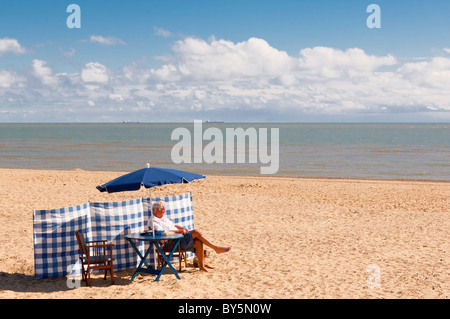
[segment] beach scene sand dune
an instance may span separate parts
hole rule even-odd
[[[228,254],[210,254],[208,261],[215,268],[206,273],[194,268],[191,261],[180,273],[180,281],[168,269],[157,283],[154,276],[140,273],[134,281],[130,280],[134,269],[115,272],[115,286],[100,275],[93,275],[92,287],[69,288],[68,278],[35,279],[33,256],[33,209],[48,209],[71,206],[90,201],[119,201],[144,196],[143,191],[110,194],[97,192],[96,186],[121,175],[121,172],[86,171],[78,169],[65,171],[51,170],[0,169],[1,199],[0,211],[2,242],[0,249],[0,298],[277,298],[449,298],[450,287],[448,278],[450,225],[450,184],[446,182],[404,181],[238,176],[209,176],[205,179],[188,184],[161,186],[152,191],[154,196],[176,195],[185,192],[193,192],[195,226],[216,243],[233,247]]]

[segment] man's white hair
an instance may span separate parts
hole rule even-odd
[[[158,208],[162,208],[165,207],[165,202],[163,201],[157,201],[159,202],[155,202],[152,207],[152,211],[154,211]]]

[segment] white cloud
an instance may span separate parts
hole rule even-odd
[[[164,81],[178,81],[181,79],[181,75],[178,68],[175,66],[171,64],[168,64],[164,65],[160,68],[156,70],[151,70],[151,75],[153,75],[155,79],[161,80]]]
[[[450,59],[436,58],[426,62],[417,62],[401,65],[395,57],[389,54],[384,56],[371,55],[358,48],[343,50],[325,47],[306,48],[300,51],[298,57],[293,57],[284,52],[272,47],[263,39],[251,38],[246,41],[235,43],[229,41],[212,39],[208,42],[201,39],[188,38],[175,42],[173,48],[174,54],[161,59],[164,63],[161,67],[151,70],[148,82],[156,81],[171,82],[170,86],[164,87],[165,97],[169,97],[174,101],[180,101],[192,109],[232,109],[237,107],[241,109],[266,109],[273,112],[289,112],[294,110],[320,114],[332,114],[350,112],[404,112],[422,110],[450,110],[450,97],[445,89],[450,86]],[[378,71],[383,67],[389,67],[389,71]]]
[[[107,67],[97,62],[90,62],[85,65],[81,72],[81,79],[85,82],[89,82],[104,83],[108,82],[109,78]]]
[[[112,36],[106,37],[104,37],[100,35],[92,35],[90,38],[90,42],[103,44],[104,45],[124,45],[127,43],[121,39]]]
[[[14,72],[9,71],[0,69],[0,88],[5,88],[3,89],[10,88],[16,86],[23,86],[23,84],[26,80],[25,78],[19,75]]]
[[[109,98],[112,100],[119,101],[123,101],[124,99],[122,95],[117,93],[111,93],[110,95],[109,93]]]
[[[153,28],[154,30],[155,35],[161,36],[162,37],[167,38],[173,35],[172,34],[170,31],[169,31],[165,29],[154,26]]]
[[[414,114],[420,112],[431,114],[450,111],[450,96],[447,91],[450,86],[450,57],[437,57],[424,60],[409,59],[407,63],[388,54],[382,56],[372,55],[359,48],[341,49],[322,47],[304,48],[295,57],[271,46],[263,39],[253,38],[237,43],[213,38],[206,40],[190,37],[174,43],[171,54],[158,59],[159,67],[149,68],[135,61],[115,72],[99,62],[89,62],[74,73],[54,73],[44,60],[33,59],[32,71],[0,70],[0,104],[3,110],[15,100],[31,105],[68,105],[79,114],[85,114],[89,120],[96,118],[87,114],[107,115],[110,120],[121,120],[126,113],[144,119],[172,120],[179,113],[190,119],[206,112],[214,112],[214,118],[233,116],[242,121],[255,119],[246,117],[247,114],[263,114],[258,120],[284,119],[294,121],[301,121],[304,114],[313,114],[318,118],[324,115],[376,114],[394,118],[397,113]],[[35,81],[28,81],[27,88],[22,88],[30,75],[39,78],[46,86],[36,86]],[[64,108],[54,108],[54,112],[61,112]],[[146,117],[144,112],[152,112],[151,117]]]
[[[0,39],[0,56],[1,56],[8,53],[21,54],[25,53],[25,50],[18,41],[18,40],[5,37],[6,38]]]
[[[200,39],[190,37],[180,41],[176,41],[173,47],[175,55],[158,58],[166,63],[159,68],[151,71],[156,79],[166,81],[177,81],[187,79],[201,80],[232,81],[250,79],[269,79],[282,85],[292,85],[301,80],[320,80],[338,78],[366,77],[376,70],[383,66],[393,66],[399,62],[392,55],[382,56],[369,55],[359,48],[353,48],[345,51],[324,47],[307,48],[300,51],[298,58],[289,56],[286,52],[272,47],[263,39],[253,38],[237,43],[212,38],[210,42]]]
[[[422,86],[434,87],[443,88],[450,88],[450,58],[440,57],[436,57],[429,61],[413,63],[407,63],[400,67],[398,71],[401,76],[405,79]]]
[[[134,62],[131,64],[126,66],[122,69],[124,77],[129,81],[134,83],[139,82],[137,83],[142,83],[147,81],[151,75],[152,70],[148,70],[143,68],[138,64]]]
[[[286,52],[278,50],[272,47],[263,39],[254,38],[241,42],[235,44],[230,41],[213,39],[210,43],[203,40],[190,37],[176,42],[173,48],[175,55],[171,64],[164,65],[161,69],[155,71],[155,73],[162,72],[166,78],[189,78],[197,80],[234,80],[253,77],[273,77],[280,76],[291,69],[294,63],[294,59],[288,56]]]
[[[397,64],[397,60],[391,55],[384,56],[384,57],[369,55],[359,48],[352,48],[345,51],[326,47],[316,47],[312,48],[307,48],[300,51],[300,56],[298,60],[298,65],[301,71],[307,76],[316,76],[320,78],[336,78],[358,76],[367,76],[377,69],[383,66],[391,66]]]
[[[67,57],[74,57],[76,53],[76,50],[74,48],[70,48],[70,49],[66,51],[62,51],[63,55]]]
[[[58,83],[58,79],[54,74],[53,76],[52,68],[48,67],[46,62],[42,60],[34,59],[32,65],[33,72],[35,76],[39,78],[42,82],[43,83],[47,85],[55,85]]]

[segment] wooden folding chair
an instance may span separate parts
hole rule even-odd
[[[110,270],[111,279],[111,283],[114,284],[113,269],[113,255],[112,248],[115,244],[106,244],[107,240],[91,241],[85,241],[84,234],[77,232],[75,232],[79,247],[80,251],[80,258],[82,265],[82,279],[86,282],[87,286],[90,286],[90,274],[91,270],[98,269],[104,269],[104,279],[106,279],[107,271]],[[106,253],[109,247],[109,255]]]
[[[178,245],[177,249],[178,250],[173,253],[172,257],[178,257],[179,261],[179,271],[183,270],[182,269],[182,260],[184,260],[185,266],[187,269],[187,252],[183,250],[181,250],[180,245]],[[162,245],[164,254],[165,253],[166,257],[168,257],[173,248],[174,242],[173,240],[169,240],[166,245]],[[160,255],[159,251],[157,251],[158,259],[158,264],[161,268],[164,262],[164,258]]]

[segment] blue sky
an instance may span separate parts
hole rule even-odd
[[[193,1],[19,1],[0,1],[0,122],[102,122],[127,120],[138,121],[190,121],[194,119],[236,121],[320,121],[450,121],[450,97],[447,89],[450,85],[450,2],[437,0],[343,1],[263,1],[259,0]],[[66,26],[67,6],[73,2],[81,7],[81,29],[71,29]],[[381,10],[381,29],[369,29],[366,23],[368,4],[378,4]]]

